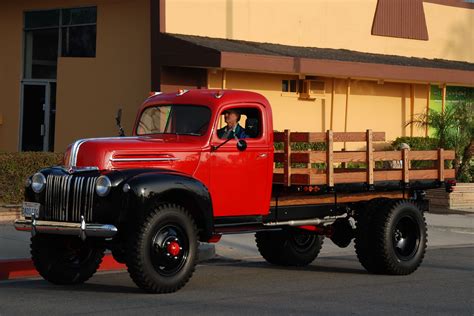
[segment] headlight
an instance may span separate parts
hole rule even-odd
[[[109,194],[110,190],[112,185],[110,179],[106,176],[100,176],[97,180],[95,190],[98,196],[103,197]]]
[[[42,173],[38,173],[34,174],[31,181],[31,185],[32,189],[35,193],[39,193],[43,191],[44,188],[46,183],[46,179]]]

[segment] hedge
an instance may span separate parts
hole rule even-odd
[[[26,178],[39,170],[47,167],[61,164],[63,156],[61,153],[37,152],[20,152],[16,153],[0,153],[0,204],[19,204],[23,199],[24,185]]]

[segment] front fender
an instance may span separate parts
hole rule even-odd
[[[194,217],[201,232],[201,240],[206,240],[210,238],[213,232],[214,225],[213,220],[213,213],[211,197],[209,192],[205,185],[198,180],[187,175],[179,173],[162,171],[157,171],[153,172],[148,172],[136,175],[127,180],[126,183],[130,186],[128,201],[129,210],[138,218],[143,218],[152,209],[162,202],[174,202],[187,207]]]

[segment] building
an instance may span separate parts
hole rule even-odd
[[[427,136],[429,131],[406,125],[416,114],[432,110],[441,110],[456,100],[473,99],[474,83],[474,2],[461,0],[314,0],[284,1],[258,0],[68,0],[18,0],[0,3],[0,37],[3,43],[0,56],[0,151],[45,150],[63,151],[67,145],[77,138],[118,135],[114,118],[118,108],[123,108],[123,123],[126,133],[130,134],[136,110],[150,91],[176,91],[181,88],[217,88],[253,90],[264,94],[274,106],[275,129],[299,131],[363,131],[369,128],[378,131],[386,131],[388,141],[400,136]]]

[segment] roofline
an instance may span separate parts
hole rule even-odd
[[[292,57],[265,55],[248,54],[229,52],[221,52],[220,68],[249,71],[304,74],[336,77],[355,78],[364,78],[378,80],[441,83],[453,85],[474,86],[474,73],[471,71],[466,71],[454,69],[434,68],[410,66],[403,66],[374,63],[369,63],[329,60],[325,59],[315,59]]]
[[[432,83],[466,86],[474,86],[474,71],[455,69],[400,65],[354,61],[350,61],[308,58],[277,55],[270,55],[223,51],[201,45],[175,37],[171,34],[161,33],[159,37],[159,55],[160,65],[167,66],[208,68],[218,68],[241,71],[254,72],[297,74],[351,78],[360,78],[377,80],[411,82]],[[399,56],[406,58],[410,57]]]

